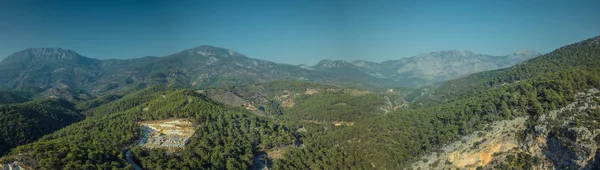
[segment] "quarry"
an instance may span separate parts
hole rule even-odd
[[[153,149],[158,148],[165,148],[168,150],[175,150],[178,148],[183,148],[187,143],[189,139],[194,133],[194,126],[192,122],[186,119],[168,119],[170,120],[149,121],[137,122],[142,127],[143,135],[142,139],[140,140],[139,145],[145,148]]]
[[[11,162],[13,163],[0,164],[0,170],[21,170],[26,168],[22,168],[19,162]]]

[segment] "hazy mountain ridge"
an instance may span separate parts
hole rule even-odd
[[[388,86],[402,86],[417,87],[445,81],[480,71],[508,67],[537,55],[535,52],[523,52],[501,57],[495,57],[477,54],[466,51],[445,51],[426,53],[413,57],[387,61],[379,63],[361,60],[355,61],[351,63],[343,60],[323,60],[314,66],[301,65],[297,66],[250,58],[242,54],[225,48],[203,45],[161,57],[147,57],[128,59],[111,59],[101,60],[85,57],[72,50],[57,48],[30,48],[12,54],[0,62],[0,83],[9,89],[28,87],[35,87],[44,92],[43,96],[60,96],[72,99],[79,99],[111,92],[143,87],[153,84],[164,84],[172,86],[201,88],[260,83],[286,78],[335,85],[366,88]]]
[[[326,71],[340,68],[349,69],[356,69],[374,77],[387,79],[393,81],[397,84],[405,86],[418,87],[442,82],[453,79],[459,78],[473,73],[509,67],[540,55],[540,53],[527,50],[520,51],[504,56],[495,56],[479,54],[473,52],[461,50],[447,50],[420,54],[412,57],[385,61],[379,63],[360,60],[355,61],[351,63],[343,60],[332,60],[326,59],[321,61],[312,67],[313,69]]]

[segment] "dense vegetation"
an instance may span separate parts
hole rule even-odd
[[[284,90],[285,91],[289,91],[297,93],[303,93],[308,89],[326,89],[339,88],[335,86],[325,85],[314,83],[301,81],[293,80],[279,80],[277,81],[270,82],[264,84],[265,88],[269,91],[274,92],[277,94],[282,94]]]
[[[304,149],[293,150],[286,155],[286,159],[278,162],[276,168],[283,169],[339,169],[384,167],[395,169],[404,167],[427,152],[433,151],[443,145],[459,139],[461,135],[465,135],[482,128],[486,124],[497,120],[508,119],[517,116],[531,116],[535,118],[545,111],[564,105],[572,100],[575,93],[592,88],[600,88],[600,73],[577,69],[572,69],[537,77],[533,79],[501,87],[483,94],[466,99],[456,101],[433,107],[404,110],[378,117],[357,122],[354,126],[318,137]]]
[[[43,136],[68,125],[72,123],[83,119],[84,118],[72,109],[66,101],[48,99],[46,100],[39,100],[23,103],[19,103],[4,105],[0,105],[0,155],[4,155],[4,153],[10,149],[23,144],[29,143]]]
[[[108,114],[121,112],[149,101],[157,97],[162,95],[171,88],[161,85],[156,85],[144,89],[132,92],[124,96],[110,94],[94,99],[78,103],[76,106],[77,109],[81,110],[83,115],[90,116],[95,116]]]
[[[385,103],[384,99],[381,95],[375,94],[367,94],[358,96],[354,96],[343,92],[344,91],[338,91],[336,92],[326,92],[318,94],[308,95],[301,95],[295,98],[296,105],[295,106],[285,110],[286,115],[297,120],[333,121],[354,121],[382,114],[384,112],[380,109]]]
[[[0,104],[4,104],[15,103],[25,102],[28,100],[26,96],[9,91],[0,91]]]
[[[99,113],[95,116],[67,127],[45,137],[34,143],[16,148],[12,155],[3,160],[6,161],[19,160],[34,168],[51,169],[92,169],[131,168],[125,160],[122,150],[140,137],[140,128],[136,121],[165,119],[172,118],[189,118],[199,125],[187,148],[179,155],[168,154],[163,150],[143,150],[137,146],[132,149],[137,161],[143,166],[152,169],[222,169],[227,168],[244,169],[252,166],[253,156],[262,149],[293,144],[297,140],[292,129],[288,127],[274,123],[267,119],[256,116],[241,108],[227,106],[213,102],[192,91],[182,90],[169,90],[156,93],[164,94],[142,104],[137,105],[123,112],[107,114]],[[104,110],[118,110],[125,104],[118,102],[114,104],[109,103]]]
[[[533,122],[544,112],[555,109],[574,101],[574,94],[593,88],[600,88],[600,68],[596,62],[600,57],[598,44],[590,45],[584,42],[562,48],[544,57],[530,61],[509,69],[485,73],[496,75],[492,80],[471,81],[480,75],[475,75],[455,81],[441,87],[440,91],[457,82],[469,82],[477,85],[465,85],[465,90],[445,93],[446,102],[436,101],[437,104],[412,109],[400,110],[395,113],[363,120],[358,122],[354,126],[307,139],[307,147],[300,149],[294,149],[287,153],[286,159],[276,161],[274,169],[354,169],[388,168],[395,169],[404,168],[425,153],[434,151],[443,145],[458,140],[461,135],[465,135],[482,128],[486,124],[497,120],[510,119],[516,116],[527,116],[531,117],[528,130],[532,129]],[[560,63],[561,59],[578,60]],[[533,72],[525,68],[535,68]],[[513,80],[510,85],[505,80]],[[549,61],[555,59],[559,62]]]
[[[278,116],[278,118],[292,119],[296,121],[328,122],[337,121],[353,121],[386,113],[394,109],[394,107],[404,103],[397,94],[381,94],[359,89],[348,88],[326,85],[294,80],[280,80],[267,83],[259,84],[211,89],[208,95],[214,98],[219,98],[222,102],[236,105],[240,103],[238,97],[251,104],[256,105],[257,109],[265,113],[270,116]]]

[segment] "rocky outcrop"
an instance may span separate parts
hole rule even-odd
[[[508,152],[518,148],[519,143],[515,132],[520,132],[524,130],[526,118],[521,117],[513,120],[498,121],[489,126],[493,129],[489,131],[480,131],[464,137],[461,141],[455,142],[442,148],[440,153],[434,153],[424,156],[421,161],[416,162],[413,166],[413,169],[453,169],[457,168],[462,169],[475,169],[480,166],[485,166],[491,162],[495,157],[497,153]]]
[[[524,168],[524,165],[515,165],[510,163],[509,157],[514,159],[516,155],[522,155],[535,160],[524,160],[535,163],[528,169],[598,169],[599,164],[600,130],[598,123],[600,119],[600,112],[598,108],[600,100],[600,91],[595,88],[575,95],[576,101],[556,110],[547,112],[534,121],[529,118],[520,118],[495,122],[489,132],[477,132],[465,137],[461,141],[455,142],[442,148],[442,152],[424,156],[421,160],[412,165],[413,169],[475,169],[479,167],[486,169],[498,169],[499,167]],[[525,124],[530,124],[531,130],[526,129]]]
[[[557,110],[551,111],[541,116],[540,117],[535,128],[535,134],[527,136],[524,146],[528,148],[529,153],[545,157],[550,161],[558,168],[583,169],[588,169],[592,168],[596,158],[599,153],[598,150],[600,147],[595,139],[600,133],[600,129],[596,126],[597,122],[589,117],[598,109],[597,99],[600,99],[597,89],[591,89],[584,93],[580,93],[575,96],[577,101]],[[586,123],[588,120],[590,124]]]

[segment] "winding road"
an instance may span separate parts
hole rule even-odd
[[[143,170],[143,168],[136,163],[133,159],[133,157],[130,149],[136,145],[134,142],[126,151],[126,160],[132,165],[135,170]],[[137,143],[137,146],[141,146],[142,145],[146,142],[147,138],[147,134],[145,130],[141,133],[143,133],[142,139]]]
[[[143,170],[138,164],[133,161],[132,155],[130,150],[127,150],[126,153],[126,160],[132,165],[135,170]]]
[[[265,163],[264,160],[261,160],[267,156],[267,154],[262,154],[254,158],[254,162],[256,166],[253,168],[256,170],[262,170],[266,168],[268,169],[264,163]]]

